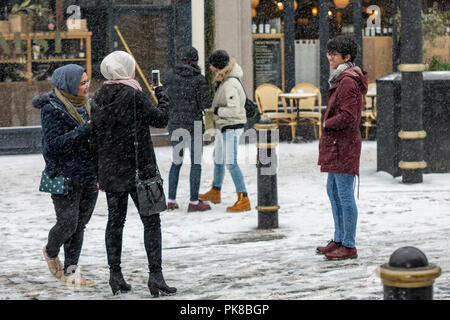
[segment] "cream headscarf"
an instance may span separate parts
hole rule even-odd
[[[115,51],[110,54],[104,58],[101,64],[101,72],[103,76],[108,80],[103,83],[106,84],[123,84],[131,87],[137,90],[142,91],[142,89],[138,81],[132,78],[133,72],[135,71],[136,63],[134,59],[131,55],[126,52],[122,51]]]
[[[104,77],[109,80],[126,80],[131,79],[132,75],[135,70],[136,63],[132,56],[126,52],[122,51],[114,51],[108,55],[104,58],[101,64],[101,72]]]

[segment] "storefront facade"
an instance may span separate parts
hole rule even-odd
[[[317,0],[152,0],[101,0],[97,1],[79,0],[36,0],[31,2],[50,9],[55,19],[41,19],[33,26],[37,29],[21,31],[22,39],[17,40],[11,25],[6,22],[14,6],[21,5],[24,0],[0,1],[0,29],[4,41],[0,43],[0,127],[40,125],[39,111],[31,108],[32,97],[51,89],[49,80],[54,69],[68,63],[78,63],[86,66],[93,80],[91,91],[95,92],[101,84],[100,64],[104,56],[115,50],[126,50],[114,26],[117,26],[140,66],[146,79],[150,78],[151,70],[158,69],[163,74],[176,63],[178,49],[186,45],[194,45],[199,51],[201,68],[207,72],[207,56],[212,48],[226,50],[235,57],[244,70],[243,82],[247,93],[252,97],[255,88],[261,81],[272,82],[287,92],[297,83],[304,82],[312,83],[325,90],[329,71],[323,49],[327,39],[342,34],[354,35],[361,45],[363,54],[359,63],[368,72],[370,82],[393,71],[399,51],[395,39],[398,35],[394,21],[395,9],[400,0],[333,0],[329,1]],[[67,32],[67,20],[72,18],[85,19],[87,27],[69,41],[55,34],[59,28],[61,34]],[[438,5],[441,12],[450,10],[448,2],[440,1]],[[424,0],[424,8],[432,7],[433,1]],[[212,37],[208,35],[207,29],[214,30]],[[260,54],[271,50],[271,56]],[[444,40],[444,48],[439,48],[445,55],[446,49]],[[10,47],[10,53],[5,53],[5,47]],[[40,34],[35,38],[26,34]],[[361,5],[355,11],[355,3]],[[212,12],[206,9],[211,4]]]
[[[131,1],[109,0],[98,1],[76,0],[32,1],[51,10],[52,17],[48,16],[48,21],[19,29],[9,19],[15,5],[21,5],[23,1],[8,1],[2,5],[3,11],[0,23],[9,23],[9,29],[2,31],[0,61],[0,100],[1,105],[0,120],[0,127],[31,126],[41,125],[39,111],[32,108],[31,103],[33,96],[43,93],[51,89],[50,80],[53,70],[65,64],[72,63],[83,65],[92,79],[91,92],[99,88],[103,79],[100,70],[100,64],[104,56],[115,50],[125,50],[125,44],[118,35],[118,30],[138,63],[146,79],[150,79],[151,71],[157,68],[163,74],[176,63],[179,48],[196,43],[204,62],[204,43],[203,30],[198,30],[197,35],[193,37],[193,28],[203,28],[203,6],[198,6],[203,0],[190,1],[180,0],[137,0]],[[69,19],[82,20],[81,28],[69,31],[67,24]],[[137,78],[143,83],[141,77],[137,71]],[[17,31],[22,39],[17,40]]]
[[[216,10],[221,13],[216,15],[216,45],[227,46],[244,60],[248,58],[252,67],[247,67],[245,76],[247,91],[252,92],[263,81],[275,84],[284,91],[288,91],[297,83],[305,82],[324,87],[328,79],[329,69],[324,50],[327,39],[340,35],[349,35],[354,37],[362,49],[357,64],[367,71],[370,83],[394,71],[399,58],[400,49],[397,45],[400,38],[400,32],[396,25],[395,17],[400,0],[329,0],[245,0],[241,1],[216,1]],[[437,7],[441,14],[450,10],[449,1],[437,1]],[[442,53],[448,51],[448,47],[441,45],[448,37],[448,30],[445,38],[437,41]],[[435,1],[423,0],[423,9],[427,10],[432,7]],[[444,54],[442,60],[448,61],[449,57]],[[436,45],[429,46],[437,53]],[[272,51],[272,57],[267,56],[267,51]],[[250,26],[244,21],[250,19]],[[247,44],[245,49],[242,43]],[[279,57],[282,51],[284,56]],[[248,11],[250,6],[250,18]],[[321,39],[323,47],[321,51]]]

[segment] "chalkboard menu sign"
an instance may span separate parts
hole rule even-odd
[[[265,34],[261,35],[253,35],[253,50],[254,72],[254,88],[256,89],[259,85],[267,83],[275,85],[284,91],[284,41],[282,34]]]

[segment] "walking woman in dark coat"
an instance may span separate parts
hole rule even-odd
[[[355,244],[356,230],[358,213],[354,196],[354,187],[356,176],[359,176],[359,170],[361,147],[360,125],[363,97],[367,91],[367,74],[353,63],[358,53],[358,46],[352,38],[345,36],[339,36],[328,41],[327,46],[327,55],[332,71],[329,81],[330,85],[327,108],[323,121],[322,134],[319,145],[319,158],[318,163],[321,167],[321,172],[328,172],[327,187],[328,196],[330,200],[335,227],[334,238],[326,247],[317,247],[317,252],[325,255],[328,260],[339,260],[357,257],[357,250]]]
[[[83,67],[72,64],[54,70],[51,81],[54,88],[51,92],[35,97],[32,103],[34,107],[41,110],[41,119],[43,135],[42,142],[42,150],[46,165],[45,171],[50,178],[61,175],[69,179],[69,189],[67,194],[52,194],[51,197],[55,208],[57,221],[55,226],[49,232],[47,245],[43,249],[43,253],[48,265],[50,272],[64,284],[76,284],[82,286],[94,286],[94,281],[85,279],[81,276],[80,272],[76,272],[82,246],[85,226],[89,222],[97,200],[98,192],[89,143],[91,128],[89,119],[92,111],[88,99],[89,85],[90,81]],[[63,266],[58,256],[60,246],[64,246],[65,261]]]
[[[201,176],[201,168],[204,126],[203,121],[203,111],[209,108],[211,104],[208,85],[205,77],[201,74],[201,70],[197,63],[198,61],[198,51],[194,48],[189,46],[181,48],[179,57],[180,63],[173,68],[169,70],[162,80],[163,84],[168,88],[168,92],[171,103],[168,128],[171,135],[173,150],[172,163],[169,175],[169,188],[168,209],[173,210],[179,207],[176,201],[176,196],[180,170],[183,162],[184,150],[189,147],[191,160],[190,179],[190,202],[188,208],[188,212],[211,210],[210,206],[198,199]]]
[[[149,126],[163,128],[167,126],[169,100],[162,86],[154,88],[159,103],[156,108],[143,92],[138,82],[134,79],[135,73],[135,61],[128,53],[121,51],[115,51],[107,56],[102,62],[101,71],[104,77],[108,79],[94,97],[96,108],[92,118],[92,146],[97,159],[95,163],[99,186],[106,194],[109,215],[105,238],[110,275],[109,283],[114,294],[131,290],[131,286],[125,282],[121,270],[122,235],[127,211],[128,196],[130,195],[139,212],[139,204],[137,198],[135,177],[136,173],[135,150],[134,142],[135,138],[135,127],[134,108],[136,108],[139,170],[141,179],[148,179],[157,175],[158,169],[150,133]],[[160,291],[169,294],[176,293],[176,288],[170,287],[165,283],[162,273],[162,266],[161,222],[159,213],[151,215],[141,213],[140,217],[144,226],[144,240],[150,274],[148,282],[149,290],[153,296],[158,296]]]

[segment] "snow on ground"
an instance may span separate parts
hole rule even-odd
[[[382,284],[375,272],[376,267],[387,262],[394,251],[402,246],[415,246],[426,254],[430,263],[435,263],[442,267],[442,274],[434,284],[434,299],[450,299],[450,250],[449,246],[450,222],[450,174],[425,174],[423,184],[407,185],[401,183],[401,177],[395,178],[384,172],[376,172],[376,142],[365,141],[362,148],[359,199],[357,203],[359,211],[357,234],[358,259],[338,262],[325,261],[323,256],[315,255],[315,246],[326,244],[333,234],[333,223],[326,191],[326,174],[321,173],[317,164],[318,142],[299,144],[281,143],[279,147],[278,195],[280,207],[278,229],[262,231],[257,229],[257,211],[242,213],[228,213],[225,208],[234,203],[236,197],[230,174],[226,173],[221,204],[213,205],[213,210],[201,213],[186,213],[189,195],[189,171],[188,156],[181,172],[178,195],[179,210],[162,213],[163,247],[163,271],[168,284],[178,287],[177,295],[160,299],[382,299]],[[80,264],[83,274],[97,282],[97,288],[83,289],[62,286],[49,272],[41,251],[50,230],[56,221],[50,195],[38,192],[39,178],[45,163],[40,155],[0,156],[0,299],[151,299],[147,286],[147,265],[143,241],[143,226],[131,200],[124,233],[122,264],[124,276],[133,287],[133,292],[113,297],[108,284],[109,277],[104,241],[107,213],[105,195],[100,193],[96,208],[85,233],[85,238]],[[240,145],[240,161],[253,209],[257,204],[256,145]],[[205,146],[201,192],[207,191],[212,181],[213,169],[212,157],[213,146]],[[171,150],[168,146],[155,149],[167,191],[167,180],[171,159]]]

